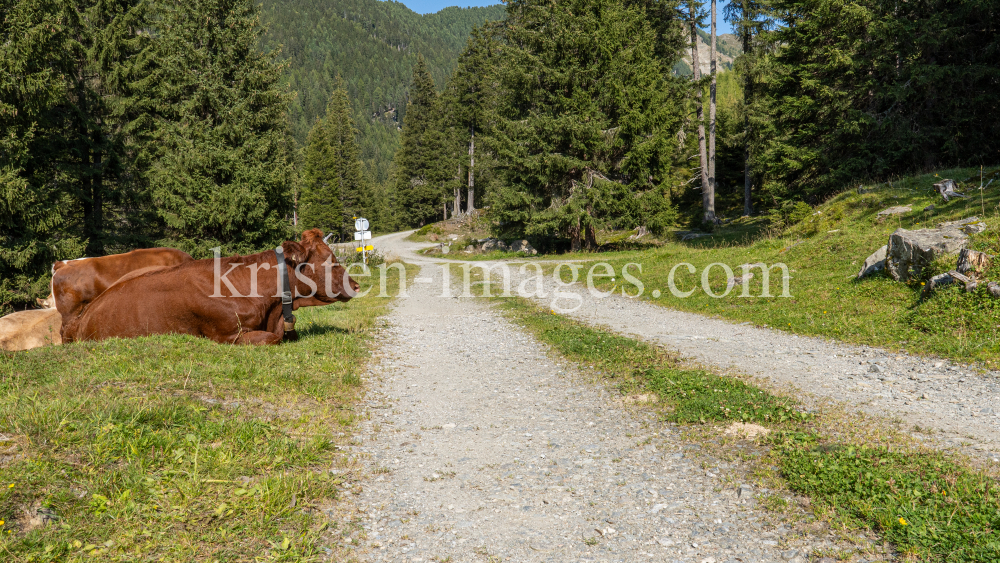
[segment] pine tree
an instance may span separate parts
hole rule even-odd
[[[225,252],[248,252],[276,244],[289,235],[291,216],[292,153],[285,134],[285,110],[291,97],[278,83],[280,74],[273,55],[262,54],[257,47],[260,30],[257,8],[253,0],[197,0],[162,4],[156,18],[161,36],[156,43],[157,66],[148,79],[156,105],[152,137],[155,150],[148,175],[157,208],[167,228],[164,242],[198,255],[209,255],[213,246],[222,246]]]
[[[351,104],[342,80],[338,75],[337,83],[327,107],[327,114],[310,132],[305,154],[303,192],[300,206],[302,218],[301,225],[303,229],[318,227],[343,239],[353,230],[353,217],[362,215],[373,205],[368,196],[356,143],[357,130],[351,117]]]
[[[488,23],[482,27],[473,29],[466,48],[459,57],[456,69],[446,89],[447,102],[450,114],[449,122],[455,129],[453,135],[463,138],[467,156],[462,160],[466,170],[467,188],[465,213],[472,213],[476,208],[476,177],[484,175],[486,159],[479,157],[479,168],[476,167],[477,158],[475,140],[477,131],[483,132],[484,119],[488,106],[493,102],[492,98],[497,80],[496,71],[499,62],[497,58],[500,51],[500,35],[503,29],[502,24]],[[461,196],[456,190],[455,209],[460,209]]]
[[[336,156],[331,141],[332,137],[327,119],[320,119],[310,131],[304,153],[304,161],[302,191],[298,204],[299,208],[299,227],[303,230],[317,228],[340,235],[343,223],[344,208],[340,195],[340,178]]]
[[[31,0],[22,2],[0,2],[0,129],[0,201],[8,202],[0,220],[0,287],[22,287],[18,299],[25,298],[46,276],[54,259],[104,255],[105,251],[147,243],[149,231],[142,220],[143,181],[133,172],[139,158],[141,109],[129,101],[129,90],[152,39],[139,31],[148,25],[148,4],[137,0],[76,1],[64,0]]]
[[[68,31],[73,24],[72,13],[64,12],[56,1],[29,3],[16,0],[0,0],[0,312],[13,302],[27,301],[33,291],[33,282],[45,273],[57,256],[82,253],[84,241],[70,229],[71,223],[68,209],[73,207],[75,199],[65,185],[65,174],[52,160],[53,153],[61,154],[58,136],[62,131],[62,109],[66,103],[66,83],[59,74],[72,68],[72,40]],[[65,32],[56,25],[64,21]]]
[[[703,16],[699,13],[700,3],[695,0],[688,0],[688,24],[690,31],[690,45],[693,75],[694,97],[697,125],[702,197],[702,221],[710,224],[714,223],[714,193],[705,128],[703,104],[703,86],[699,60],[697,27]]]
[[[755,107],[755,83],[759,72],[758,53],[761,32],[768,27],[770,22],[763,17],[766,12],[763,3],[758,0],[735,0],[728,3],[725,9],[726,19],[733,25],[734,31],[742,46],[742,52],[735,61],[734,69],[741,79],[743,98],[741,109],[743,120],[743,128],[738,137],[743,147],[742,163],[744,174],[744,199],[743,216],[749,216],[754,212],[752,199],[753,173],[751,166],[751,147],[754,143],[754,130],[751,117]]]
[[[353,231],[353,217],[362,216],[370,205],[361,162],[358,155],[357,138],[358,132],[351,116],[352,112],[347,90],[338,74],[335,88],[328,106],[326,118],[331,149],[336,163],[337,180],[343,209],[339,234],[345,236]]]
[[[670,224],[673,215],[662,186],[669,175],[675,133],[681,121],[680,83],[665,79],[669,69],[654,55],[656,38],[641,9],[606,0],[572,0],[555,4],[517,1],[508,4],[508,34],[503,53],[498,111],[489,118],[497,123],[488,142],[496,153],[496,166],[503,176],[499,189],[492,194],[491,212],[507,232],[532,235],[552,235],[569,238],[572,249],[596,246],[596,228],[603,226],[646,227],[658,232]]]
[[[395,157],[395,189],[400,201],[406,224],[416,226],[431,222],[441,215],[441,207],[448,197],[441,180],[448,174],[439,159],[440,135],[437,129],[438,103],[434,82],[421,55],[414,67],[409,100],[404,118],[400,148]]]

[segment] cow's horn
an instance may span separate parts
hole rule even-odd
[[[326,243],[327,243],[328,239],[334,234],[332,233],[330,233],[326,235],[327,236],[323,238],[323,242]]]

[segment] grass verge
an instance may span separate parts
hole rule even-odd
[[[995,472],[977,469],[960,457],[916,445],[900,433],[869,433],[848,421],[850,417],[836,411],[805,412],[792,398],[777,396],[746,381],[683,367],[676,357],[656,347],[547,312],[523,299],[494,299],[494,303],[504,314],[571,361],[583,364],[614,383],[624,395],[641,392],[655,393],[665,418],[684,425],[731,421],[756,422],[774,431],[761,442],[768,450],[761,456],[749,456],[760,469],[775,466],[775,476],[786,490],[810,497],[814,515],[841,529],[866,529],[878,534],[911,560],[960,562],[997,561],[1000,555],[1000,499]]]
[[[375,285],[373,295],[346,303],[297,311],[300,340],[273,347],[227,346],[187,336],[165,336],[60,346],[0,355],[0,559],[13,562],[134,561],[311,561],[344,557],[343,544],[354,530],[351,522],[338,519],[336,503],[358,480],[342,447],[349,441],[363,370],[371,354],[372,332],[391,299],[374,297],[380,281],[377,270],[371,278],[358,277],[362,287]],[[388,287],[393,289],[398,271],[391,269]]]

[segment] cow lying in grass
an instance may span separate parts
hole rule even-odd
[[[16,312],[0,318],[0,350],[9,351],[21,351],[61,343],[60,330],[61,321],[59,313],[54,309],[36,309]]]
[[[270,250],[253,255],[191,261],[174,267],[140,274],[115,284],[86,307],[82,314],[63,328],[63,342],[98,340],[116,337],[127,338],[157,334],[187,334],[205,337],[220,343],[251,344],[279,344],[285,332],[277,270],[278,258],[276,251]],[[295,306],[323,305],[348,300],[356,294],[359,285],[348,276],[324,241],[320,229],[303,232],[301,242],[287,241],[281,245],[289,273],[290,290],[296,298]]]
[[[137,249],[127,253],[106,256],[54,262],[50,297],[38,303],[56,308],[61,316],[63,327],[78,316],[84,307],[125,276],[172,266],[193,260],[191,256],[182,251],[170,248]]]

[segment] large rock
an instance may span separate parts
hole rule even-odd
[[[985,231],[986,227],[985,223],[976,216],[971,217],[955,221],[938,223],[937,228],[940,229],[957,229],[968,235],[979,233]]]
[[[857,276],[858,279],[871,275],[883,270],[885,266],[888,245],[884,245],[869,256],[865,261]]]
[[[881,211],[876,216],[881,220],[888,216],[897,215],[902,215],[911,212],[912,208],[909,206],[894,206]]]
[[[506,251],[510,248],[501,240],[494,238],[490,238],[483,241],[480,250],[483,252],[488,252],[496,250],[501,251]]]
[[[28,310],[13,313],[0,318],[0,350],[11,351],[21,351],[53,344],[61,344],[60,330],[61,324],[61,316],[57,309],[48,309]]]
[[[900,228],[891,234],[887,248],[886,266],[890,275],[897,281],[907,281],[921,276],[923,269],[927,267],[939,256],[957,254],[967,242],[967,236],[963,231],[953,228],[910,230]]]
[[[537,255],[537,250],[533,248],[527,240],[519,240],[511,243],[509,249],[512,252],[516,252],[523,253],[531,255]]]

